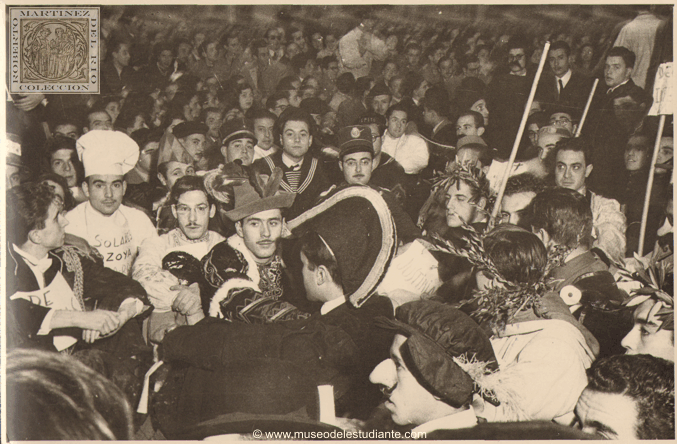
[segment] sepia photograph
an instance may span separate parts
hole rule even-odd
[[[2,441],[132,440],[136,441],[485,440],[675,439],[673,171],[673,4],[187,4],[26,4],[11,0],[4,5],[6,108],[0,136],[6,156],[2,248]]]

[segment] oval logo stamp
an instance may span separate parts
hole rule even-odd
[[[9,7],[10,31],[10,93],[85,93],[90,94],[99,92],[99,7]]]

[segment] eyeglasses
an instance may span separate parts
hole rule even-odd
[[[373,143],[374,142],[376,141],[376,140],[381,138],[381,135],[374,135],[372,134],[371,138]]]

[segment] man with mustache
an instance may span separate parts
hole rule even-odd
[[[82,190],[88,200],[67,213],[66,218],[69,223],[66,228],[67,233],[82,237],[103,256],[105,266],[128,276],[138,252],[138,248],[145,239],[158,236],[148,216],[141,211],[121,204],[127,185],[124,175],[135,167],[139,157],[139,148],[136,142],[125,134],[117,131],[92,130],[78,139],[77,150],[85,171],[85,180],[82,185]]]
[[[175,325],[192,325],[204,317],[201,303],[199,287],[196,283],[189,286],[184,284],[168,270],[163,270],[163,258],[169,253],[179,251],[187,253],[199,260],[209,252],[213,246],[225,239],[222,235],[208,229],[209,222],[216,212],[216,208],[205,188],[202,178],[192,175],[179,178],[172,188],[169,200],[170,205],[177,227],[163,235],[145,240],[139,249],[139,255],[134,263],[132,277],[144,287],[155,309],[151,315],[149,327],[149,338],[154,342],[161,342],[166,330]]]
[[[503,73],[496,74],[487,89],[487,106],[491,111],[491,125],[493,133],[502,135],[494,141],[500,159],[508,158],[519,127],[520,122],[532,83],[534,73],[528,68],[528,61],[530,54],[528,43],[518,37],[513,37],[508,44],[508,67]]]

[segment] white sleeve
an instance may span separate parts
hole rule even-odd
[[[161,237],[147,238],[139,248],[139,253],[133,265],[132,272],[132,278],[140,283],[145,289],[152,304],[157,312],[165,312],[171,310],[171,306],[179,291],[169,289],[172,287],[179,284],[179,280],[168,271],[162,269],[162,260],[165,250],[164,244]]]

